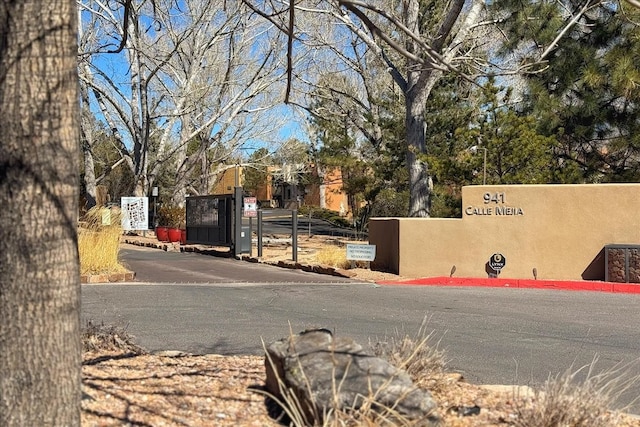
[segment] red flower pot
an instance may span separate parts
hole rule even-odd
[[[181,237],[180,242],[183,246],[184,245],[187,243],[187,233],[186,229],[181,229]]]
[[[168,231],[168,238],[170,242],[180,242],[181,238],[181,230],[177,228],[169,228]]]
[[[156,236],[159,241],[164,242],[169,242],[168,229],[167,227],[156,227]]]

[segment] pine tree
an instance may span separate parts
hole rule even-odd
[[[539,117],[539,131],[547,135],[555,135],[559,142],[554,152],[565,169],[556,179],[566,182],[637,181],[640,177],[640,123],[638,119],[640,92],[640,31],[636,23],[640,16],[636,10],[626,10],[623,3],[602,3],[586,12],[566,36],[559,40],[556,48],[548,57],[548,68],[543,72],[529,76],[525,100],[527,109]],[[543,43],[548,42],[558,25],[562,11],[556,4],[543,2],[544,7],[525,10],[505,20],[505,29],[513,40],[529,36]],[[509,50],[519,47],[516,43],[504,47]]]

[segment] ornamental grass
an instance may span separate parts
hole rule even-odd
[[[118,273],[128,271],[118,262],[118,255],[120,240],[122,233],[120,208],[99,208],[95,207],[87,212],[80,223],[78,234],[78,242],[81,274],[103,274]]]
[[[351,262],[346,259],[346,250],[344,247],[336,246],[329,246],[318,250],[315,255],[315,259],[318,263],[339,268],[347,269],[351,267]]]

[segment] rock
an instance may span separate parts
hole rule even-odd
[[[357,276],[357,273],[348,270],[337,268],[334,270],[335,275],[348,278],[352,278]]]
[[[312,425],[323,422],[323,415],[334,409],[345,410],[358,409],[367,403],[367,399],[375,403],[371,405],[378,413],[393,412],[419,426],[430,426],[438,424],[438,418],[433,414],[436,404],[430,393],[415,386],[409,376],[383,359],[373,356],[350,338],[334,338],[331,332],[325,329],[314,329],[271,343],[266,349],[266,391],[283,403],[288,404],[293,400],[287,393],[295,396],[308,424]]]
[[[320,274],[331,275],[333,275],[336,269],[332,266],[321,264],[319,265],[314,265],[313,268],[313,272]]]
[[[295,269],[297,268],[297,263],[293,261],[288,261],[280,260],[282,261],[278,261],[277,265],[280,267],[284,268]]]

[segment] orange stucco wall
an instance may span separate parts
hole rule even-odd
[[[326,172],[323,185],[324,191],[324,208],[345,214],[349,212],[348,198],[342,189],[343,185],[342,175],[340,169],[335,169]]]
[[[221,195],[224,194],[233,194],[233,190],[236,185],[242,186],[244,180],[243,173],[243,168],[239,166],[237,167],[233,167],[225,170],[218,175],[218,180],[213,186],[211,190],[211,194]]]
[[[265,178],[265,184],[257,188],[255,195],[259,201],[270,201],[273,197],[273,177],[269,170]]]
[[[524,185],[502,186],[469,186],[462,189],[463,219],[373,218],[369,226],[369,242],[376,245],[376,259],[371,265],[373,269],[386,270],[408,277],[449,276],[455,265],[455,277],[487,277],[486,265],[492,254],[499,253],[506,257],[506,263],[499,276],[503,278],[534,278],[534,268],[538,279],[604,280],[603,247],[608,244],[640,244],[640,184],[595,184],[591,185]]]
[[[323,180],[321,185],[315,184],[307,186],[305,198],[305,203],[309,205],[316,206],[342,213],[344,215],[350,215],[348,197],[342,188],[343,184],[342,175],[339,169],[328,170],[324,173]]]

